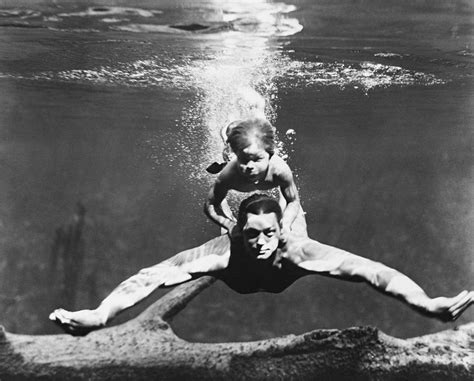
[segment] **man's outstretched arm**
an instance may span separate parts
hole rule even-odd
[[[293,260],[299,266],[304,269],[347,280],[356,281],[364,281],[383,293],[394,297],[404,302],[414,309],[423,314],[444,321],[456,320],[464,310],[474,303],[474,291],[464,291],[451,298],[444,297],[430,298],[419,285],[402,273],[383,264],[355,255],[340,249],[309,240]]]
[[[91,310],[87,309],[73,312],[62,309],[57,309],[50,314],[49,318],[59,324],[62,328],[71,333],[80,333],[89,331],[103,326],[120,312],[136,304],[147,297],[156,289],[160,287],[172,286],[189,281],[195,273],[203,274],[224,269],[227,265],[230,252],[230,242],[228,236],[222,236],[211,240],[201,246],[184,251],[156,265],[141,270],[118,285],[101,303],[96,309]]]

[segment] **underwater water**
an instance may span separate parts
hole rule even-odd
[[[141,269],[217,235],[219,231],[202,213],[203,200],[214,178],[204,170],[212,161],[220,161],[223,145],[218,131],[231,120],[245,116],[255,96],[278,131],[280,149],[295,173],[311,237],[395,267],[417,281],[431,295],[452,295],[465,288],[473,289],[474,167],[473,144],[474,97],[473,4],[467,1],[255,1],[63,1],[0,1],[0,302],[0,322],[11,333],[53,333],[61,331],[46,318],[55,307],[78,309],[96,306],[120,281]],[[238,295],[219,282],[199,295],[173,322],[174,330],[185,339],[210,342],[258,339],[322,328],[341,328],[357,325],[375,325],[388,334],[403,337],[425,334],[453,326],[422,317],[393,299],[384,297],[368,287],[315,276],[301,279],[281,294]],[[70,221],[78,201],[86,210],[80,258],[70,263],[53,256],[56,230]],[[117,322],[130,318],[166,291],[159,291],[143,305],[126,312]],[[474,320],[472,307],[456,324]],[[72,283],[66,279],[71,270],[78,278]],[[242,197],[232,194],[234,205]]]

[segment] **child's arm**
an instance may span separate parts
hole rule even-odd
[[[285,210],[283,212],[282,225],[284,230],[289,231],[301,208],[300,203],[299,196],[292,172],[288,165],[281,158],[277,158],[279,159],[277,164],[278,168],[277,175],[279,185],[282,193],[287,203]]]
[[[213,221],[217,224],[225,229],[230,232],[235,225],[235,221],[233,220],[231,215],[226,214],[223,209],[222,204],[229,190],[225,182],[220,175],[216,180],[216,181],[211,188],[204,206],[204,211],[207,216]]]

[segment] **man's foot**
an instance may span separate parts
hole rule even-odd
[[[427,306],[427,310],[429,314],[436,318],[445,322],[454,321],[461,316],[461,315],[470,305],[474,303],[474,291],[463,291],[455,297],[450,298],[444,297],[440,297],[431,299]]]
[[[75,336],[81,336],[85,335],[91,331],[103,327],[105,323],[103,317],[95,310],[82,310],[73,312],[62,309],[57,309],[49,315],[49,319],[51,320],[61,327],[65,332]]]

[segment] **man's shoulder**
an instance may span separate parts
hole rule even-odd
[[[305,253],[307,252],[307,248],[314,242],[310,238],[296,235],[290,232],[286,237],[286,240],[282,249],[284,256],[297,264],[305,259]]]
[[[226,257],[229,256],[231,247],[231,242],[229,237],[226,233],[222,235],[214,238],[208,241],[200,247],[201,253],[204,255],[208,255],[210,254],[218,256],[222,256]]]
[[[290,235],[287,241],[286,257],[294,263],[298,265],[304,262],[317,262],[320,266],[328,264],[332,266],[336,263],[336,264],[340,263],[341,257],[339,256],[335,256],[333,251],[330,246],[321,243],[308,237],[294,236]]]
[[[306,236],[298,235],[291,232],[290,231],[287,235],[286,244],[288,247],[300,248],[304,248],[309,245],[318,244],[320,244],[318,242]]]

